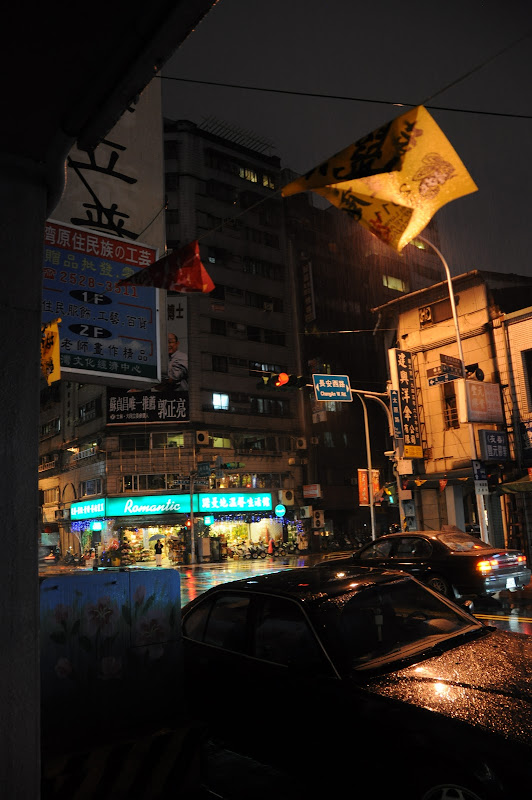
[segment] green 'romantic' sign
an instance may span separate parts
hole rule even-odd
[[[106,503],[106,516],[112,517],[117,516],[160,515],[171,513],[190,513],[190,495],[181,494],[179,495],[161,495],[139,496],[124,498],[107,498]],[[197,497],[194,497],[194,510],[197,510]]]

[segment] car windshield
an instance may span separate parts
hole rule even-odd
[[[454,552],[481,552],[490,549],[492,549],[490,545],[485,543],[478,538],[461,532],[447,532],[438,534],[437,539],[445,545],[449,549]]]
[[[338,655],[342,666],[340,670],[350,672],[371,669],[396,660],[412,656],[468,631],[485,630],[483,626],[467,613],[448,603],[413,580],[399,579],[392,582],[362,589],[355,593],[333,598],[321,607],[319,627]]]

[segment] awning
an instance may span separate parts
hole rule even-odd
[[[501,484],[498,488],[501,492],[510,494],[519,493],[519,494],[523,493],[532,492],[532,482],[529,476],[527,475],[517,480]]]

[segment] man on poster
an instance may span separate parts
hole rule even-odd
[[[168,332],[168,357],[167,380],[175,390],[188,391],[188,354],[179,350],[179,340],[176,334]]]

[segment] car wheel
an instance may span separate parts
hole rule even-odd
[[[450,584],[447,579],[440,575],[432,575],[426,582],[427,586],[436,591],[442,594],[446,597],[452,598],[453,596],[452,588]]]
[[[421,796],[421,800],[484,800],[483,795],[479,795],[476,791],[460,783],[451,783],[443,782],[426,789]]]

